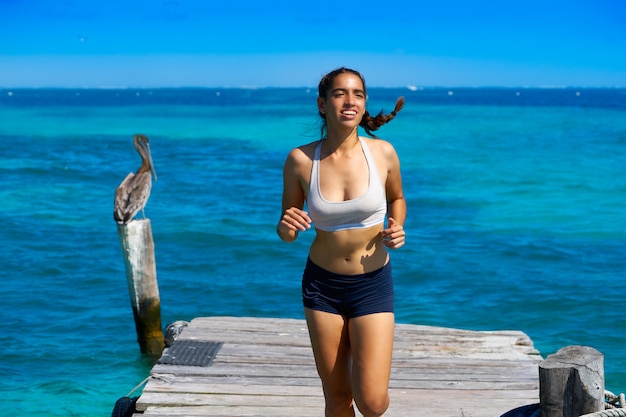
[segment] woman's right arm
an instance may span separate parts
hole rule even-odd
[[[282,212],[281,217],[277,225],[277,234],[283,241],[292,242],[298,237],[298,232],[308,230],[311,226],[311,220],[308,215],[303,209],[304,205],[304,193],[302,185],[302,162],[305,156],[301,149],[296,148],[290,152],[284,165],[283,172],[283,183]]]

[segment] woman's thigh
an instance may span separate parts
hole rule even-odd
[[[349,322],[349,335],[352,357],[352,384],[355,400],[366,399],[371,400],[387,398],[393,350],[394,326],[394,313],[378,313],[352,318]]]
[[[324,386],[325,391],[342,391],[351,395],[350,370],[350,348],[347,322],[343,316],[326,312],[305,308],[305,315],[318,372]]]

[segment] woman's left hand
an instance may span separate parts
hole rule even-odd
[[[405,232],[402,225],[396,224],[395,220],[391,217],[388,217],[388,228],[382,231],[383,242],[386,247],[393,249],[399,248],[404,245],[405,241]]]

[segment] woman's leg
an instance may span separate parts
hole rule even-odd
[[[394,332],[394,313],[377,313],[349,319],[349,335],[352,357],[352,384],[355,403],[364,417],[382,417],[389,405],[388,388],[391,368]]]
[[[326,404],[325,417],[354,417],[353,399],[350,372],[350,343],[348,333],[348,324],[346,319],[340,315],[305,308],[305,315],[307,322],[318,373],[322,382]]]

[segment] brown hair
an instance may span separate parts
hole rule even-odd
[[[366,109],[359,126],[361,126],[369,136],[376,138],[378,137],[371,132],[376,130],[393,119],[396,115],[404,106],[404,97],[399,97],[393,111],[386,115],[382,110],[373,118]],[[323,77],[320,82],[318,88],[318,96],[325,100],[334,80],[338,75],[348,73],[358,76],[362,82],[365,95],[367,96],[367,92],[365,80],[363,76],[358,71],[344,67],[341,67],[330,72]],[[325,115],[320,112],[320,116],[323,120],[321,131],[321,136],[325,137],[327,130]]]

